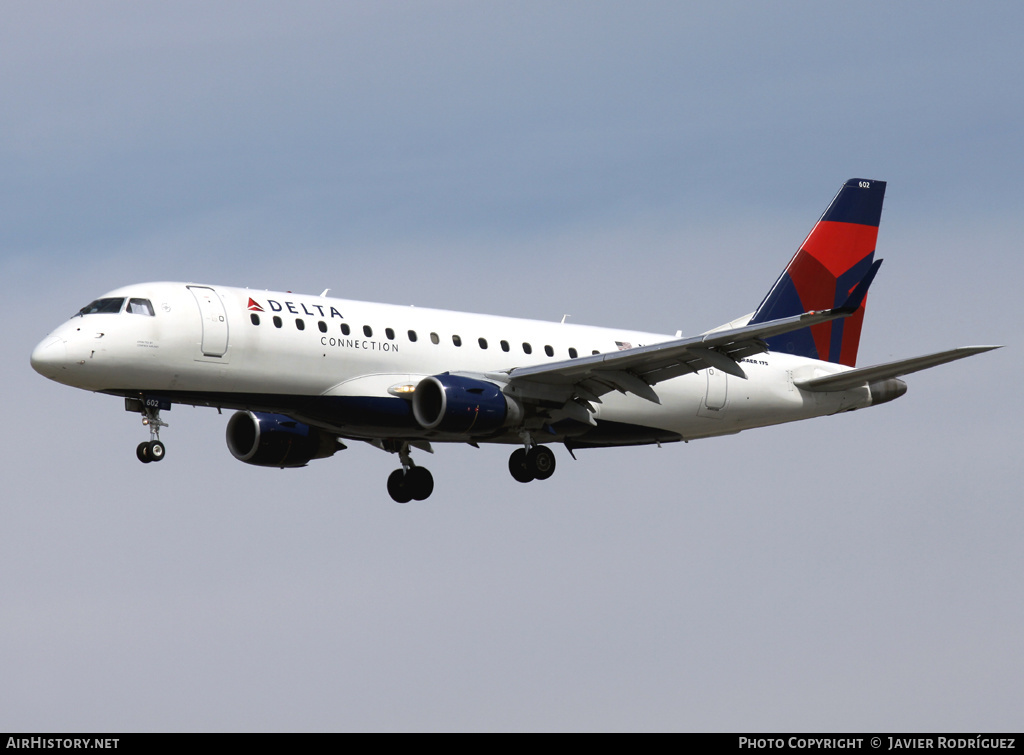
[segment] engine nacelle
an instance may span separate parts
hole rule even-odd
[[[412,406],[415,419],[425,429],[472,436],[486,435],[505,426],[518,423],[523,415],[518,403],[503,394],[500,386],[492,382],[447,374],[424,378],[419,382],[413,395]]]
[[[312,459],[331,457],[338,449],[338,443],[333,435],[296,421],[285,415],[239,411],[232,416],[227,425],[226,434],[228,448],[235,458],[249,464],[271,467],[303,467]]]

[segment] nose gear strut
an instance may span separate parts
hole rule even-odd
[[[136,411],[142,414],[142,424],[149,427],[151,441],[143,442],[138,445],[136,451],[137,458],[144,463],[160,461],[164,458],[166,451],[165,446],[159,439],[160,428],[170,426],[160,418],[160,402],[152,399],[125,399],[126,411]]]

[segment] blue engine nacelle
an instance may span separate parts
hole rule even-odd
[[[335,436],[296,421],[285,415],[239,411],[232,416],[227,425],[226,436],[228,448],[235,458],[249,464],[271,467],[303,467],[312,459],[331,457],[338,449],[339,445]]]
[[[519,405],[503,393],[499,385],[487,381],[447,374],[426,377],[418,383],[413,395],[412,406],[415,419],[425,429],[470,436],[487,435],[505,426],[516,424],[522,418],[522,411]]]

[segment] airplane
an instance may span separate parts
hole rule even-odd
[[[430,472],[412,460],[412,450],[433,453],[433,443],[500,443],[516,446],[507,463],[513,479],[523,483],[550,478],[557,462],[550,445],[560,442],[574,459],[578,449],[687,441],[886,404],[908,390],[902,376],[1000,347],[969,346],[868,367],[855,367],[868,289],[881,263],[874,256],[886,182],[853,178],[845,183],[754,312],[700,335],[685,337],[590,326],[355,301],[319,296],[190,283],[156,282],[125,286],[94,300],[40,342],[30,356],[33,368],[47,378],[77,388],[123,397],[126,410],[140,414],[151,435],[135,453],[144,464],[165,459],[162,412],[177,404],[236,410],[225,427],[229,453],[244,463],[272,467],[300,467],[346,448],[345,441],[363,441],[398,456],[401,466],[388,477],[387,490],[397,503],[427,499],[435,486]]]

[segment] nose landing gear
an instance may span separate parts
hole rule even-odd
[[[169,403],[150,399],[126,399],[126,410],[141,413],[143,426],[149,426],[151,440],[138,445],[136,451],[137,458],[144,463],[160,461],[164,458],[166,451],[165,446],[159,439],[160,428],[169,426],[160,417],[160,408],[170,408]]]

